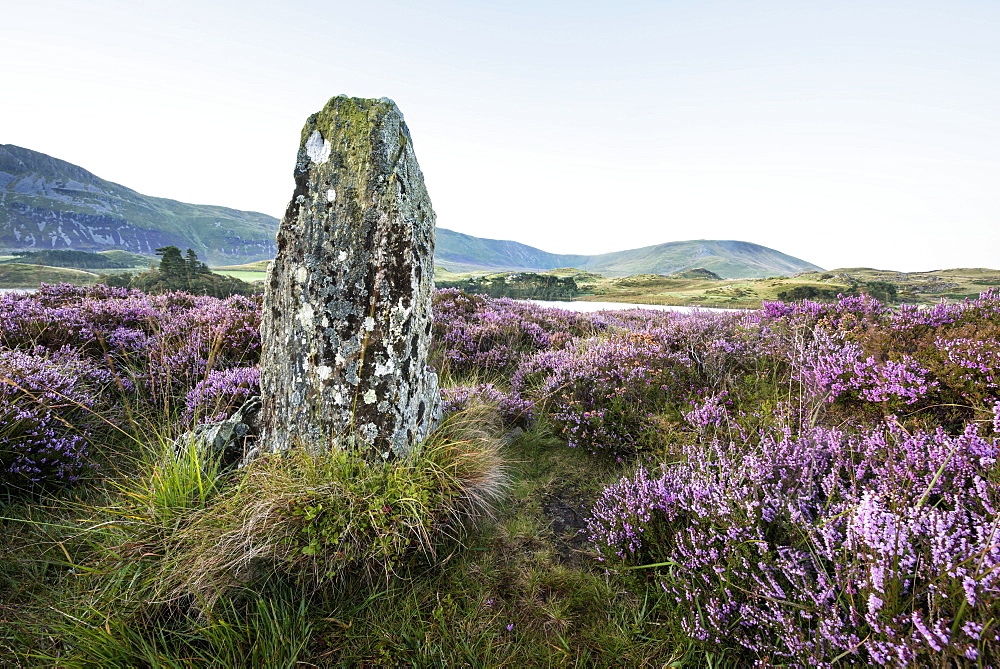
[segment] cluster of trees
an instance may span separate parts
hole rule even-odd
[[[493,297],[509,297],[518,299],[569,300],[581,293],[573,277],[559,277],[534,273],[518,273],[488,277],[477,277],[455,281],[435,281],[436,288],[458,288],[468,293],[486,295]]]
[[[98,253],[74,250],[44,250],[40,251],[13,251],[11,255],[18,256],[14,259],[2,262],[19,262],[44,265],[51,267],[59,267],[83,269],[122,269],[132,267],[130,263],[121,259],[117,259]]]
[[[844,289],[826,289],[808,285],[798,286],[786,291],[782,291],[777,294],[778,298],[784,301],[796,301],[806,299],[816,301],[832,301],[837,299],[839,295],[855,295],[861,293],[866,293],[883,303],[897,302],[897,288],[894,284],[884,281],[871,281],[867,282],[859,281]]]
[[[167,246],[156,250],[156,254],[161,258],[158,268],[135,275],[128,273],[108,275],[102,278],[106,285],[141,289],[150,294],[160,294],[172,291],[181,291],[218,297],[225,297],[236,294],[249,295],[260,291],[253,285],[235,278],[212,273],[208,266],[199,260],[195,251],[189,248],[183,256],[180,249],[174,246]]]

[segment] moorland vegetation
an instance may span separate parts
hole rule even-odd
[[[965,268],[910,273],[866,268],[847,268],[764,278],[725,279],[701,267],[668,275],[650,274],[610,277],[569,267],[543,271],[497,271],[453,272],[439,265],[434,268],[436,285],[494,297],[564,301],[575,300],[638,304],[756,309],[769,300],[834,302],[842,296],[868,294],[886,304],[935,304],[943,298],[953,300],[973,299],[988,287],[1000,287],[1000,270]],[[119,287],[136,287],[148,292],[180,290],[219,297],[260,292],[269,261],[211,268],[211,273],[183,269],[176,263],[163,269],[162,254],[159,260],[121,251],[88,252],[76,251],[17,252],[13,255],[0,257],[0,288],[36,288],[41,282],[85,285],[100,282]]]
[[[178,292],[152,295],[133,289],[60,285],[0,297],[0,533],[0,651],[16,666],[278,666],[314,665],[631,666],[955,666],[995,664],[1000,657],[998,436],[1000,432],[1000,294],[993,290],[959,303],[890,309],[866,294],[826,301],[767,302],[757,311],[681,314],[638,310],[581,314],[449,289],[436,293],[433,362],[442,380],[446,419],[414,458],[383,462],[304,449],[230,468],[178,436],[197,424],[230,414],[257,390],[260,304],[256,297],[215,298]]]

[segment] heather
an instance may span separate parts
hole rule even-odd
[[[445,419],[418,458],[389,465],[309,456],[262,458],[239,470],[174,440],[193,426],[231,416],[258,388],[259,303],[245,296],[220,299],[177,292],[151,296],[134,289],[58,285],[31,295],[0,295],[0,479],[7,546],[0,547],[0,645],[28,667],[42,660],[72,666],[182,666],[235,663],[248,656],[270,665],[403,664],[705,666],[995,666],[1000,649],[996,626],[1000,541],[998,478],[1000,294],[926,308],[888,307],[864,293],[822,302],[767,302],[760,311],[682,314],[636,310],[583,314],[446,288],[436,293],[432,363],[441,376]]]

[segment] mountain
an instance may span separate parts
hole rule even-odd
[[[756,278],[796,274],[800,272],[822,270],[817,266],[767,247],[747,242],[727,240],[700,240],[672,242],[636,249],[589,256],[552,254],[517,242],[485,239],[437,228],[435,263],[449,270],[458,272],[479,271],[541,271],[564,267],[571,267],[612,277],[646,274],[671,274],[702,268],[725,278]]]
[[[143,195],[124,186],[101,179],[80,167],[41,153],[11,145],[0,145],[0,248],[35,251],[58,249],[97,251],[116,249],[150,255],[159,247],[172,245],[182,249],[191,248],[209,265],[229,265],[272,259],[276,252],[275,237],[280,220],[264,214],[207,205],[197,205]],[[589,256],[550,253],[518,242],[479,238],[438,227],[434,263],[452,271],[542,271],[568,266],[613,277],[640,274],[672,274],[702,267],[724,278],[755,278],[821,270],[817,266],[766,247],[742,241],[703,240],[672,242],[643,248]]]
[[[94,251],[120,249],[136,253],[153,254],[156,248],[169,245],[194,249],[201,258],[210,264],[238,263],[273,258],[276,252],[275,237],[279,219],[264,214],[206,205],[197,205],[143,195],[126,187],[102,179],[80,167],[44,154],[12,145],[0,145],[0,247],[23,250],[66,249]]]

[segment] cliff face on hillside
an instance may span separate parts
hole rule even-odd
[[[266,215],[214,206],[195,205],[143,195],[123,186],[99,178],[81,167],[37,152],[10,145],[0,145],[0,248],[28,250],[65,249],[96,251],[118,249],[147,254],[167,245],[193,249],[211,264],[243,262],[272,258],[276,251],[274,236],[279,220]]]

